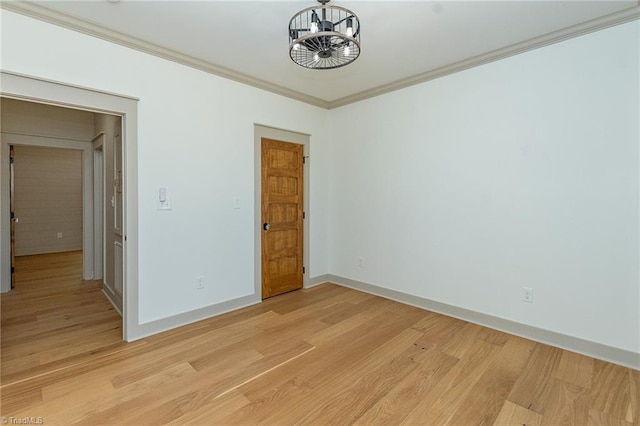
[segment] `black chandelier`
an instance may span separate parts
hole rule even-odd
[[[289,24],[289,51],[291,59],[300,66],[312,69],[331,69],[345,66],[357,59],[360,54],[360,25],[358,17],[350,10],[337,6],[328,6],[329,0],[317,0],[322,6],[307,8],[297,13],[291,20]]]

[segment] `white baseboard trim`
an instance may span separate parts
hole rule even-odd
[[[114,294],[112,290],[103,283],[102,290],[102,292],[120,315],[122,318],[122,311],[121,306],[117,303],[117,299]]]
[[[127,341],[134,341],[149,336],[216,316],[256,304],[262,301],[259,295],[252,294],[252,295],[245,296],[198,309],[186,312],[169,317],[137,325],[135,335],[129,337]]]
[[[136,327],[136,333],[127,340],[134,341],[149,336],[176,328],[226,313],[246,307],[263,302],[260,296],[255,294],[235,299],[165,318],[141,324]],[[311,288],[329,281],[329,274],[324,274],[310,279],[304,288]],[[113,301],[103,289],[103,291],[112,304],[118,309]]]
[[[362,282],[338,276],[327,274],[317,278],[326,278],[325,282],[329,282],[420,308],[445,315],[535,341],[571,351],[634,369],[640,370],[640,354],[630,351],[536,327],[451,305]]]
[[[308,282],[304,287],[305,288],[311,288],[321,284],[327,283],[330,279],[331,276],[329,274],[325,274],[316,277],[310,278]]]

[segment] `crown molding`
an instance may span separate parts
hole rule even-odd
[[[328,108],[333,109],[363,100],[422,83],[475,67],[556,43],[593,32],[640,19],[640,0],[639,4],[624,10],[543,35],[480,55],[449,65],[388,84],[374,88],[329,102]]]
[[[637,5],[618,12],[543,35],[436,69],[364,91],[332,101],[327,101],[262,80],[207,61],[202,60],[107,28],[24,0],[0,1],[1,8],[92,36],[130,48],[231,80],[322,108],[332,109],[419,84],[465,70],[596,31],[640,19],[640,0]]]
[[[315,97],[241,73],[225,67],[148,42],[138,38],[127,35],[64,13],[59,12],[24,0],[16,1],[0,1],[0,8],[27,16],[65,28],[92,36],[152,55],[218,76],[309,104],[326,109],[330,103],[322,99]]]

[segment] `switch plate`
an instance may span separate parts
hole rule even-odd
[[[196,289],[199,290],[203,290],[205,287],[205,276],[203,275],[201,276],[197,276],[196,279]]]
[[[158,198],[158,205],[157,209],[160,210],[171,210],[171,205],[170,200],[167,194],[167,189],[163,187],[159,187]]]
[[[533,289],[528,287],[522,287],[521,292],[521,300],[524,302],[529,303],[533,303]]]
[[[362,257],[358,257],[357,264],[359,268],[363,268],[364,266],[364,258]]]

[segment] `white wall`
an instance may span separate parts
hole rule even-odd
[[[333,274],[568,335],[640,353],[639,234],[639,23],[635,21],[331,111],[332,139],[330,169],[330,270]],[[521,303],[520,287],[533,287],[534,304]],[[365,259],[364,268],[357,267],[357,256]]]
[[[15,189],[15,213],[19,221],[16,225],[15,240],[15,256],[82,250],[83,244],[82,226],[83,222],[82,201],[82,151],[69,149],[15,146],[14,151]]]
[[[311,242],[310,277],[328,273],[326,204],[327,200],[328,112],[321,109],[207,74],[190,68],[3,10],[2,15],[2,69],[10,71],[139,98],[138,113],[139,252],[139,307],[141,324],[254,293],[253,256],[253,198],[254,122],[311,134],[311,228],[309,237]],[[167,187],[173,210],[157,211],[157,193],[160,186]],[[206,275],[206,290],[196,290],[194,277]],[[240,197],[241,209],[233,209],[233,197]]]

